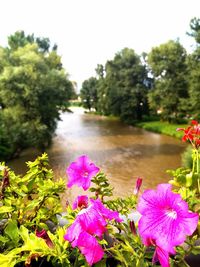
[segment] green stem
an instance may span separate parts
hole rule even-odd
[[[199,175],[200,177],[199,172],[200,172],[199,167],[200,169],[199,163],[200,165],[199,160],[199,153],[197,148],[196,153],[196,157],[197,165],[196,163],[197,167],[197,178],[198,190],[200,194],[200,184]]]
[[[197,148],[196,153],[197,167],[197,173],[199,176],[199,156],[198,149]]]
[[[74,265],[74,267],[78,267],[78,259],[79,253],[77,249],[75,262]]]

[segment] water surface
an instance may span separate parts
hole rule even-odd
[[[154,133],[148,132],[142,129],[126,125],[119,121],[111,120],[101,116],[91,115],[84,114],[82,109],[76,108],[73,113],[63,113],[61,117],[62,121],[59,122],[55,138],[54,136],[52,147],[47,151],[49,155],[51,165],[57,176],[63,176],[66,180],[65,170],[69,163],[74,160],[80,155],[87,154],[95,164],[99,166],[107,175],[111,184],[115,187],[114,194],[120,196],[125,196],[133,192],[134,185],[137,177],[143,177],[143,189],[155,187],[158,183],[167,182],[170,178],[165,169],[174,169],[180,166],[181,162],[181,153],[185,150],[185,145],[181,141],[171,137]],[[21,157],[10,162],[9,165],[15,169],[19,173],[25,171],[25,166],[24,161],[33,160],[38,152],[32,149],[24,151]],[[74,188],[66,195],[71,199],[80,193],[84,193],[81,189]]]

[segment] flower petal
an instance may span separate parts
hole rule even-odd
[[[83,210],[79,212],[78,217],[81,224],[82,228],[83,229],[90,234],[95,235],[99,236],[97,237],[102,237],[103,234],[106,230],[106,226],[107,224],[105,220],[97,210],[91,205],[87,209],[83,209]]]
[[[83,229],[78,218],[76,218],[72,225],[68,228],[66,234],[64,235],[64,239],[70,241],[68,242],[72,242],[72,247],[75,247],[77,244],[77,240],[80,234],[83,230]]]
[[[78,240],[77,241],[77,245],[81,252],[85,257],[87,262],[90,266],[97,262],[101,260],[104,254],[104,252],[101,246],[100,246],[95,238],[86,232],[84,230],[79,236]]]
[[[105,219],[109,219],[110,220],[114,219],[118,222],[122,222],[123,220],[119,217],[119,213],[117,211],[113,211],[105,207],[102,203],[100,199],[94,200],[92,199],[90,200],[93,205],[101,214]]]
[[[157,263],[155,262],[159,261],[162,267],[170,267],[169,260],[169,253],[161,248],[160,247],[156,247],[156,248],[153,258],[153,263]]]

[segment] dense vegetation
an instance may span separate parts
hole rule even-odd
[[[154,116],[160,114],[159,116],[162,120],[170,122],[181,122],[189,118],[200,118],[200,65],[199,61],[200,55],[200,19],[194,17],[190,23],[191,32],[187,33],[196,40],[196,46],[191,54],[187,54],[185,49],[178,40],[175,41],[171,40],[157,47],[152,48],[149,54],[143,53],[141,57],[135,53],[133,49],[125,48],[116,54],[114,59],[107,61],[105,66],[99,64],[96,69],[96,77],[91,77],[83,82],[81,90],[81,98],[84,106],[90,110],[94,109],[101,114],[118,116],[124,121],[131,123],[143,120],[149,120]]]
[[[50,143],[53,134],[56,127],[56,123],[59,118],[59,111],[68,101],[73,93],[73,88],[72,84],[69,80],[67,74],[62,66],[61,59],[57,52],[57,47],[55,44],[52,48],[48,38],[35,38],[34,35],[26,35],[22,31],[8,37],[8,47],[0,47],[0,159],[4,159],[17,155],[23,148],[35,146],[42,149]]]

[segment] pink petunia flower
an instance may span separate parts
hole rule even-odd
[[[175,250],[174,247],[181,244],[185,241],[187,235],[192,235],[196,228],[198,223],[198,214],[188,211],[188,204],[182,199],[180,195],[172,192],[170,184],[161,184],[157,186],[157,190],[146,190],[142,195],[139,201],[138,206],[138,210],[142,215],[139,221],[139,225],[138,226],[140,234],[144,243],[146,239],[151,238],[151,240],[155,240],[156,246],[160,248],[163,251],[170,253],[175,254]]]
[[[74,210],[78,208],[82,209],[83,208],[87,208],[88,206],[88,196],[84,195],[80,196],[78,196],[74,202],[72,206],[72,207]]]
[[[86,155],[81,155],[83,156],[78,157],[76,161],[71,163],[67,169],[66,171],[68,176],[68,183],[67,185],[69,188],[73,186],[74,185],[76,185],[83,188],[85,190],[87,190],[90,186],[91,181],[92,177],[96,175],[99,171],[100,169],[93,163],[92,163]]]
[[[89,265],[91,265],[96,262],[100,260],[103,256],[103,251],[101,247],[95,238],[95,236],[102,238],[103,234],[106,232],[107,220],[115,219],[117,222],[121,222],[123,220],[119,216],[118,212],[112,211],[108,209],[103,205],[99,199],[95,200],[91,199],[90,202],[91,202],[90,206],[80,211],[72,225],[68,228],[66,234],[64,235],[64,239],[70,241],[73,247],[77,246],[85,257]]]

